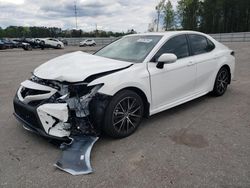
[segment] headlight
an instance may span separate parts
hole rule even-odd
[[[78,96],[80,97],[92,92],[92,90],[95,90],[96,93],[103,85],[104,84],[100,84],[91,86],[87,86],[87,83],[78,83],[76,84],[72,84],[68,85],[68,91],[70,95],[70,97]]]

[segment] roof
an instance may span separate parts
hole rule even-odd
[[[200,32],[188,30],[183,30],[181,31],[173,31],[157,32],[150,32],[146,33],[132,34],[127,36],[129,36],[133,35],[134,36],[139,35],[137,36],[144,35],[155,35],[166,36],[166,37],[178,34],[183,34],[181,33],[186,34],[190,33],[199,34],[203,34],[203,35],[205,34]]]

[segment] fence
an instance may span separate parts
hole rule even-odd
[[[76,46],[79,45],[80,42],[85,40],[88,39],[94,39],[94,40],[98,46],[104,46],[114,41],[115,40],[119,39],[115,37],[111,37],[109,38],[64,38],[68,41],[68,45],[72,46]]]
[[[210,36],[211,36],[218,41],[223,42],[250,42],[250,32],[242,32],[240,33],[226,33],[210,34]],[[111,38],[64,38],[68,41],[68,45],[72,46],[76,46],[79,45],[80,41],[82,41],[86,39],[94,39],[97,45],[102,46],[106,45],[118,39],[119,38],[113,37],[109,37]]]
[[[215,39],[220,42],[250,42],[250,32],[242,32],[238,33],[224,33],[214,34],[210,34],[210,36],[211,36]]]

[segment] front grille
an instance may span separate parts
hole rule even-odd
[[[15,113],[24,120],[33,126],[33,127],[41,129],[40,125],[40,121],[37,116],[35,110],[34,111],[27,108],[26,108],[18,103],[14,103],[14,105]]]
[[[37,90],[28,88],[23,88],[21,92],[22,97],[25,98],[26,96],[33,95],[37,95],[46,94],[50,92],[50,91]]]
[[[39,78],[33,75],[30,80],[34,82],[42,85],[51,87],[55,89],[60,90],[61,88],[60,84],[56,81],[48,80]]]
[[[41,104],[44,100],[33,100],[35,101],[30,101],[28,104],[31,106],[36,107]]]

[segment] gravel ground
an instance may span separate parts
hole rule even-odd
[[[72,176],[53,167],[53,163],[57,160],[61,152],[58,148],[40,137],[24,130],[12,115],[13,111],[12,100],[20,82],[28,78],[35,67],[52,58],[68,52],[79,50],[92,51],[97,48],[90,48],[68,47],[63,50],[43,50],[24,51],[19,49],[0,51],[0,148],[0,187],[111,187],[214,187],[250,187],[250,85],[250,43],[229,43],[228,46],[235,50],[237,59],[236,68],[236,77],[223,97],[216,98],[205,96],[177,107],[155,115],[144,121],[136,133],[129,137],[121,140],[115,140],[108,138],[101,138],[95,145],[91,154],[91,162],[95,172],[89,175]]]

